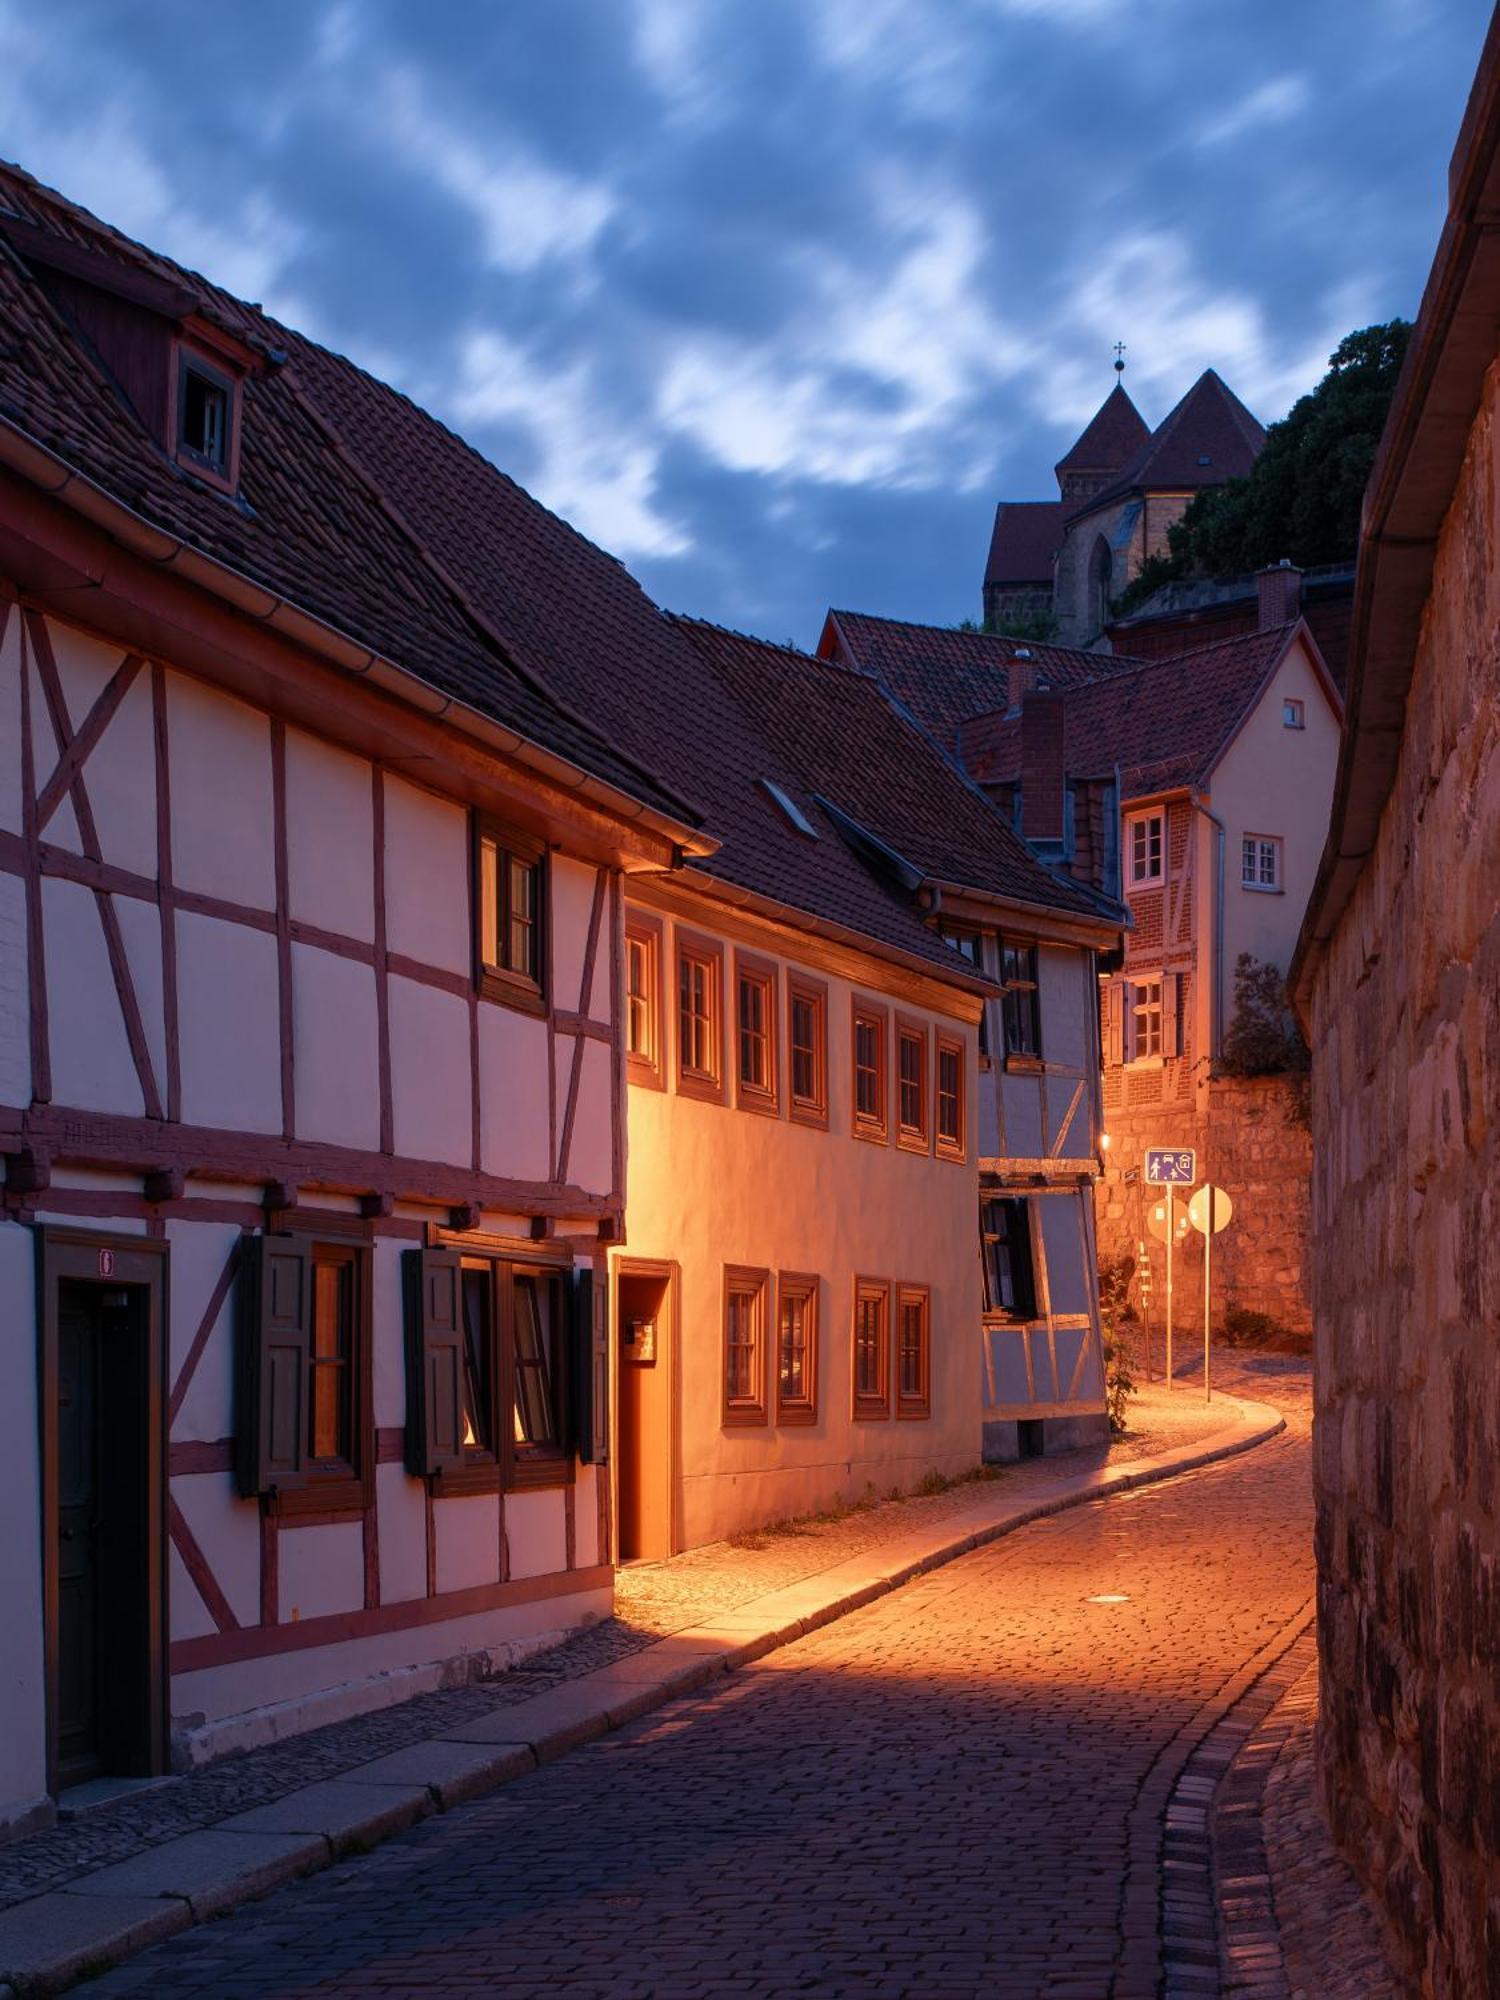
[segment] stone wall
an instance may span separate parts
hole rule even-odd
[[[1500,1995],[1500,666],[1500,560],[1495,530],[1497,370],[1493,369],[1442,537],[1409,697],[1401,762],[1375,846],[1318,975],[1312,1005],[1314,1135],[1313,1266],[1318,1400],[1315,1439],[1320,1638],[1326,1705],[1319,1743],[1325,1793],[1336,1837],[1388,1909],[1424,1993],[1484,2000]]]
[[[1235,1206],[1231,1224],[1215,1239],[1213,1281],[1215,1325],[1230,1306],[1266,1313],[1299,1334],[1311,1334],[1312,1320],[1307,1283],[1311,1141],[1300,1086],[1282,1078],[1215,1079],[1208,1087],[1201,1113],[1190,1102],[1108,1113],[1111,1146],[1106,1171],[1095,1198],[1100,1262],[1134,1254],[1144,1234],[1153,1256],[1153,1315],[1161,1319],[1165,1251],[1145,1229],[1148,1194],[1139,1176],[1147,1146],[1192,1146],[1198,1153],[1199,1182],[1208,1177],[1229,1193]],[[1174,1258],[1178,1325],[1202,1326],[1202,1240],[1194,1233]]]

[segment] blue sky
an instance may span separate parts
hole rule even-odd
[[[1152,423],[1212,364],[1267,422],[1315,381],[1344,331],[1415,308],[1442,222],[1445,170],[1489,16],[1481,0],[783,0],[266,0],[252,7],[172,0],[0,0],[0,151],[114,222],[393,380],[625,562],[667,607],[810,644],[828,602],[944,624],[975,614],[994,500],[1054,495],[1050,467],[1110,387],[1113,342],[1127,342],[1127,385]]]

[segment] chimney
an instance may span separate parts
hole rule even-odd
[[[1280,563],[1259,571],[1256,576],[1258,607],[1257,630],[1264,631],[1275,629],[1294,621],[1300,615],[1303,577],[1302,571],[1283,558]]]
[[[1025,695],[1037,684],[1038,666],[1028,648],[1016,648],[1007,662],[1007,709],[1012,712],[1020,709]]]
[[[1034,843],[1062,843],[1065,837],[1065,715],[1062,695],[1058,691],[1033,689],[1025,693],[1021,702],[1021,829],[1026,839]]]

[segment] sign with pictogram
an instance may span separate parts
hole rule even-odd
[[[1145,1181],[1152,1185],[1191,1185],[1196,1177],[1196,1152],[1190,1148],[1150,1148],[1145,1151]]]

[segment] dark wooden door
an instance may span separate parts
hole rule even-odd
[[[57,1783],[63,1787],[98,1777],[149,1773],[155,1760],[152,1639],[161,1622],[150,1548],[149,1424],[150,1420],[149,1298],[146,1286],[61,1280],[57,1305],[56,1601],[57,1643],[54,1696]]]
[[[99,1386],[100,1365],[99,1314],[91,1309],[91,1287],[65,1284],[58,1306],[58,1678],[57,1701],[59,1781],[67,1785],[95,1776],[100,1770],[99,1715],[99,1544],[100,1516]]]

